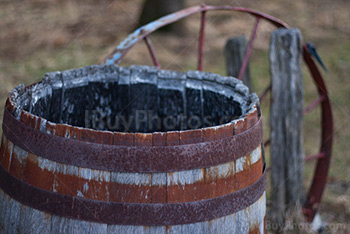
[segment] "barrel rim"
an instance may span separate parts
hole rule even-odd
[[[63,132],[78,132],[87,135],[95,135],[104,138],[112,137],[113,133],[125,135],[125,138],[132,139],[134,138],[135,133],[141,134],[147,137],[147,133],[134,132],[130,133],[115,131],[101,130],[79,127],[68,124],[55,123],[47,120],[42,117],[33,114],[28,111],[24,110],[23,106],[17,104],[16,98],[20,96],[25,92],[32,89],[41,84],[49,84],[53,87],[58,87],[61,79],[68,79],[67,73],[71,73],[72,77],[71,80],[78,78],[82,78],[83,75],[88,76],[87,80],[92,79],[101,81],[106,81],[105,77],[95,77],[94,74],[100,71],[115,75],[127,74],[134,70],[142,70],[149,73],[156,73],[164,79],[169,79],[180,80],[178,79],[199,80],[205,82],[213,82],[217,84],[229,87],[243,98],[246,98],[245,103],[246,109],[239,118],[226,123],[213,126],[195,129],[181,130],[162,132],[157,131],[152,133],[174,133],[195,134],[198,130],[205,132],[215,131],[219,133],[216,137],[218,139],[226,138],[228,126],[235,127],[235,123],[241,121],[245,121],[250,118],[254,118],[253,114],[260,118],[260,114],[259,99],[255,93],[249,94],[247,87],[243,85],[241,81],[233,77],[226,76],[222,76],[213,73],[196,71],[181,72],[166,70],[159,70],[155,67],[141,66],[120,67],[116,65],[92,65],[82,68],[67,70],[60,72],[53,72],[47,73],[41,81],[27,86],[20,85],[13,89],[8,96],[6,103],[6,107],[16,118],[25,123],[32,122],[33,127],[43,130],[45,130],[45,124],[56,130],[61,130],[57,134],[66,137]],[[129,146],[135,144],[134,140],[128,141],[124,144]],[[39,123],[43,126],[34,126]],[[109,144],[108,139],[103,140]],[[202,73],[202,78],[197,75]],[[94,78],[89,78],[90,74]]]

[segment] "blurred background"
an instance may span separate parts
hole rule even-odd
[[[90,0],[38,0],[16,1],[0,0],[0,118],[2,123],[2,112],[8,92],[20,83],[27,85],[40,80],[46,72],[69,69],[94,64],[99,64],[125,37],[150,17],[142,13],[144,0],[108,0],[104,1]],[[327,84],[332,102],[335,122],[335,139],[328,185],[320,209],[321,218],[329,224],[343,223],[347,229],[331,229],[330,233],[350,233],[350,227],[350,65],[350,1],[344,0],[329,1],[325,0],[296,0],[292,1],[282,0],[247,1],[235,0],[209,0],[204,2],[209,5],[228,5],[252,8],[269,14],[281,19],[291,26],[300,29],[305,42],[310,41],[315,45],[329,71],[323,74]],[[152,43],[164,69],[183,71],[196,69],[197,48],[200,14],[196,14],[184,20],[170,32],[151,34]],[[249,38],[255,19],[245,14],[234,12],[209,12],[207,16],[206,35],[204,55],[204,70],[226,75],[226,70],[223,49],[227,38],[244,34]],[[250,63],[253,91],[259,93],[269,84],[269,70],[268,51],[271,32],[276,28],[263,21],[259,28]],[[320,111],[316,108],[304,118],[304,145],[305,155],[319,153],[320,130]],[[151,65],[151,59],[143,42],[132,49],[120,65],[142,64]],[[306,105],[317,97],[316,89],[306,68],[304,67],[305,100]],[[305,164],[305,188],[309,187],[314,166],[314,161]],[[191,0],[178,1],[186,7],[197,5],[203,2]],[[268,116],[269,109],[268,98],[262,105],[263,115]],[[158,7],[151,5],[149,11],[154,10]],[[159,14],[155,11],[151,15]]]

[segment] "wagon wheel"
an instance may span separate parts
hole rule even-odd
[[[276,18],[261,12],[250,9],[240,7],[224,6],[215,6],[201,5],[184,9],[180,11],[170,14],[141,27],[137,29],[132,33],[114,49],[112,53],[105,59],[104,63],[109,64],[118,64],[133,46],[142,40],[146,43],[154,65],[161,69],[160,64],[148,37],[149,34],[164,26],[196,13],[201,13],[201,21],[198,48],[198,57],[197,70],[203,71],[203,51],[205,31],[206,15],[207,11],[221,10],[224,11],[237,11],[252,15],[256,19],[248,44],[242,65],[237,78],[241,80],[246,69],[251,53],[254,41],[256,37],[258,27],[261,20],[265,20],[278,28],[290,28],[286,23]],[[304,115],[319,105],[321,109],[321,143],[319,153],[314,155],[306,156],[304,161],[317,160],[317,162],[313,177],[311,186],[308,191],[305,204],[303,204],[303,212],[307,220],[311,222],[315,215],[326,185],[331,156],[333,139],[333,123],[332,110],[325,82],[308,49],[306,45],[303,45],[303,58],[306,65],[316,86],[318,93],[317,99],[304,109]],[[260,97],[261,101],[271,89],[270,84],[263,92]],[[267,140],[264,145],[266,146],[271,142]]]

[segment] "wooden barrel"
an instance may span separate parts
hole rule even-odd
[[[265,194],[266,180],[262,144],[262,125],[258,99],[255,94],[249,94],[247,87],[235,78],[194,71],[185,73],[161,70],[145,66],[118,67],[114,66],[90,66],[83,68],[46,74],[41,82],[25,87],[21,85],[12,90],[7,100],[4,115],[0,159],[0,233],[254,233],[263,233],[266,209]]]

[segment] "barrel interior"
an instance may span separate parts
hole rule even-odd
[[[221,125],[239,118],[244,115],[251,100],[247,97],[245,87],[234,78],[227,78],[221,81],[219,76],[210,73],[190,72],[186,73],[167,71],[161,71],[140,66],[133,66],[129,68],[119,68],[111,66],[109,67],[88,67],[80,72],[66,71],[61,74],[50,73],[41,83],[29,88],[27,99],[17,102],[24,110],[54,123],[68,124],[79,127],[121,132],[137,132],[146,133],[196,129]],[[231,88],[223,83],[231,83]]]

